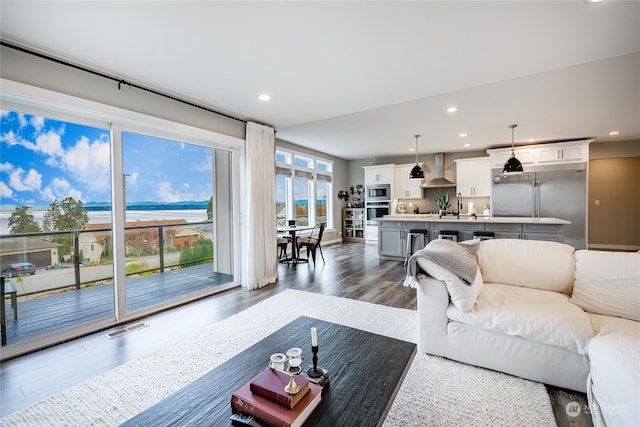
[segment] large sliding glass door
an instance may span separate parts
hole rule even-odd
[[[92,126],[74,121],[4,110],[2,114],[0,186],[1,191],[0,254],[0,265],[7,284],[4,291],[15,292],[17,307],[7,306],[10,315],[4,319],[3,332],[7,345],[22,342],[91,322],[114,318],[114,301],[113,270],[110,242],[112,231],[110,201],[111,192],[110,131],[107,123]]]
[[[155,120],[153,133],[139,130],[129,123],[125,132],[121,124],[96,121],[97,112],[88,118],[26,104],[24,108],[6,108],[18,104],[2,102],[0,142],[0,267],[7,282],[5,304],[7,314],[2,325],[3,357],[67,339],[235,286],[233,187],[234,167],[238,161],[235,151],[204,138],[202,130],[185,131],[184,137],[175,129],[185,129],[167,122],[168,138]]]

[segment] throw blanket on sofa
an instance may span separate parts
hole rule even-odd
[[[416,278],[418,267],[416,263],[418,259],[422,257],[448,270],[469,285],[475,280],[477,270],[476,255],[481,240],[475,240],[468,243],[459,243],[444,239],[439,239],[430,241],[425,248],[419,250],[412,255],[408,262],[407,269],[407,275],[403,285],[414,288],[418,286],[418,282]]]

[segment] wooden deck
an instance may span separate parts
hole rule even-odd
[[[112,283],[104,285],[58,293],[18,302],[18,319],[14,321],[13,312],[8,299],[5,301],[7,322],[6,327],[7,345],[23,341],[88,322],[108,318],[114,316],[114,291]],[[127,313],[152,306],[205,289],[210,289],[233,281],[233,275],[211,272],[212,264],[205,264],[127,280],[126,284],[127,296]]]

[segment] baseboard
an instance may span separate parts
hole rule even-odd
[[[588,243],[588,249],[599,250],[625,251],[629,252],[640,251],[640,246],[634,245],[614,245],[606,244]]]

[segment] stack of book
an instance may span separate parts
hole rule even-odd
[[[252,416],[272,427],[297,427],[302,425],[322,400],[322,387],[301,376],[295,376],[294,378],[300,389],[296,394],[289,394],[285,392],[285,388],[289,383],[291,376],[280,371],[267,368],[232,394],[231,401],[232,411]]]

